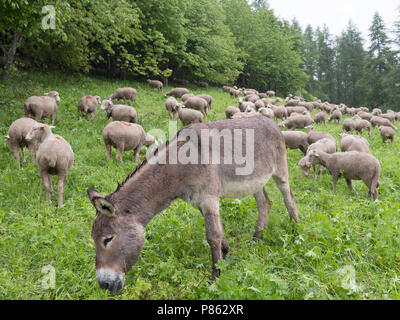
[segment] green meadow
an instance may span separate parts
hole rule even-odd
[[[25,79],[15,83],[7,82],[0,84],[0,135],[5,136],[12,121],[24,116],[23,103],[27,97],[57,90],[60,95],[54,133],[61,135],[71,144],[75,154],[75,162],[69,172],[64,194],[64,207],[57,209],[57,194],[53,193],[53,205],[47,201],[36,163],[25,162],[19,170],[4,140],[0,139],[0,299],[350,299],[400,299],[400,141],[396,135],[394,144],[383,144],[378,130],[374,128],[371,139],[363,133],[370,143],[371,152],[381,163],[382,169],[378,201],[367,198],[368,188],[360,181],[352,182],[359,196],[349,190],[343,178],[339,180],[336,195],[332,194],[332,178],[325,169],[321,180],[303,176],[297,164],[303,154],[298,150],[288,150],[290,182],[300,217],[300,224],[296,225],[290,218],[283,201],[283,197],[272,180],[265,187],[272,202],[268,227],[261,232],[261,240],[251,240],[257,221],[257,210],[254,198],[221,200],[221,218],[230,249],[227,259],[219,264],[221,275],[214,283],[209,280],[211,273],[211,252],[206,240],[203,217],[198,210],[181,200],[177,200],[167,209],[156,216],[146,229],[146,242],[137,262],[126,276],[126,285],[121,293],[112,295],[98,287],[95,271],[95,248],[90,232],[96,213],[87,196],[86,188],[94,188],[105,194],[112,192],[136,166],[132,150],[123,154],[124,164],[120,165],[115,158],[115,149],[108,164],[105,159],[105,148],[101,133],[107,122],[105,112],[99,109],[94,119],[78,117],[77,102],[83,95],[99,95],[103,99],[109,96],[116,88],[128,86],[136,88],[138,93],[134,106],[138,113],[138,121],[145,130],[162,129],[167,135],[169,123],[163,94],[149,88],[146,82],[115,80],[57,73],[29,73]],[[190,85],[189,90],[196,94],[207,93],[213,96],[214,102],[208,121],[224,119],[226,106],[238,104],[218,87],[211,87],[207,90]],[[339,140],[340,127],[332,123],[325,126],[316,125],[316,130],[329,132]],[[47,285],[49,265],[54,274],[54,287]],[[141,162],[145,157],[145,147],[141,153]]]

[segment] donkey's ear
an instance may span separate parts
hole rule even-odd
[[[89,198],[94,206],[98,212],[107,216],[110,217],[114,216],[115,212],[115,209],[113,205],[103,197],[103,195],[97,191],[92,189],[87,189],[87,191]]]

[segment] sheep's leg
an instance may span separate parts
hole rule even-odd
[[[111,144],[107,144],[106,147],[106,153],[105,157],[106,155],[106,160],[107,162],[110,161],[111,157]]]
[[[299,223],[299,219],[297,210],[294,198],[292,193],[290,187],[288,179],[288,170],[286,160],[285,158],[284,161],[280,162],[281,167],[277,168],[277,172],[272,176],[283,196],[286,207],[290,215],[296,223]]]
[[[333,182],[333,194],[336,194],[336,190],[337,182],[339,177],[339,173],[337,172],[333,172],[335,173],[330,173],[332,174]]]
[[[42,112],[39,112],[35,114],[35,119],[36,121],[40,121],[42,117]]]
[[[117,147],[117,152],[116,157],[118,161],[119,159],[120,164],[123,164],[122,154],[124,150],[124,145],[121,145]]]
[[[139,162],[139,156],[142,145],[141,143],[134,151],[134,156],[136,164],[137,163]]]
[[[16,161],[18,166],[18,169],[20,169],[20,160],[19,149],[18,147],[14,147],[14,145],[11,149],[11,150]]]
[[[351,190],[349,191],[354,191],[357,196],[359,196],[359,195],[357,191],[353,189],[352,182],[352,180],[350,179],[346,179],[346,184],[347,182],[348,188]]]
[[[46,172],[45,171],[41,171],[40,173],[46,194],[48,200],[50,204],[52,203],[51,199],[52,191],[53,193],[52,186],[52,176]]]
[[[257,205],[258,213],[258,220],[257,224],[253,238],[255,239],[259,237],[259,231],[264,229],[267,225],[268,221],[270,206],[270,200],[265,190],[263,188],[263,190],[255,194],[254,197],[256,201]]]
[[[26,162],[24,148],[21,148],[22,158],[23,163],[25,163]]]
[[[204,217],[207,241],[210,246],[212,254],[212,272],[211,279],[214,280],[219,276],[219,270],[217,270],[216,265],[218,261],[223,260],[227,253],[229,249],[227,242],[224,235],[222,224],[220,219],[219,210],[219,198],[208,198],[200,204],[200,209]]]
[[[317,179],[316,168],[316,164],[313,164],[314,179]]]
[[[56,113],[52,113],[51,118],[52,125],[54,125],[55,121]]]
[[[35,160],[36,150],[36,146],[31,144],[28,147],[29,151],[29,155],[31,158],[31,162],[32,164]]]
[[[61,208],[63,205],[63,200],[64,186],[66,181],[67,175],[65,174],[60,174],[58,180],[58,208]]]
[[[92,112],[91,115],[92,120],[95,116],[95,113],[97,112]]]

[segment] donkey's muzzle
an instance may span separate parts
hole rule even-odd
[[[110,291],[110,293],[115,293],[119,291],[123,288],[124,284],[124,274],[122,273],[120,274],[110,269],[99,269],[96,273],[97,278],[99,285],[101,289],[105,289]]]

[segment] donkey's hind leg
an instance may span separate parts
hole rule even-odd
[[[257,224],[253,238],[255,239],[259,237],[259,231],[264,229],[266,226],[268,222],[269,213],[270,207],[270,201],[265,189],[264,189],[259,192],[253,195],[256,201],[258,212],[258,220]]]

